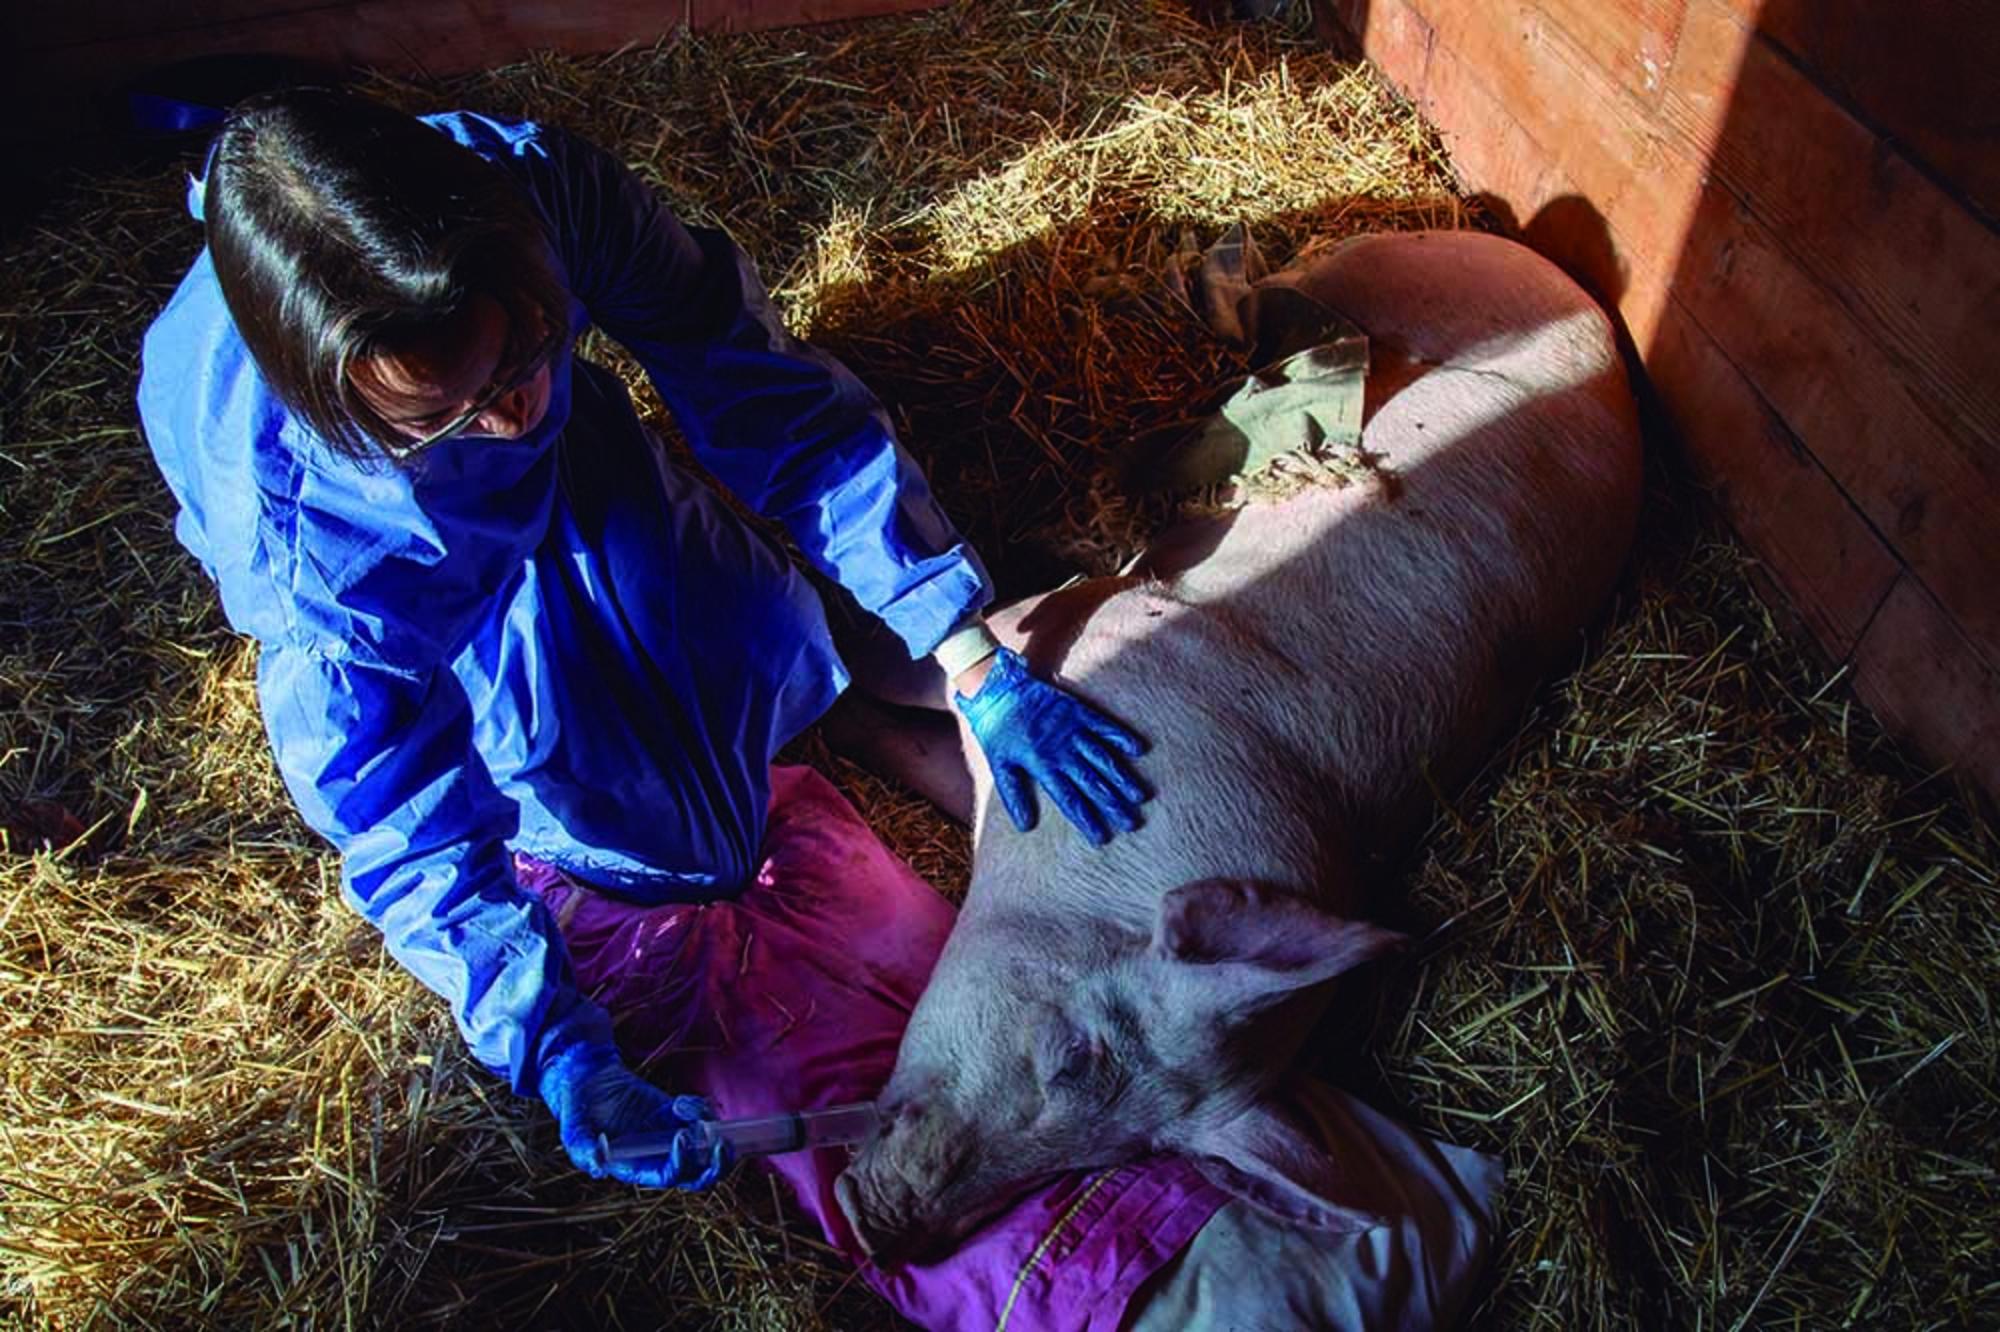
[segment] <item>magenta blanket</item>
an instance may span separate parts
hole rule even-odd
[[[619,1046],[630,1063],[668,1090],[705,1095],[724,1119],[873,1099],[891,1072],[901,1034],[953,922],[954,909],[892,854],[831,784],[809,768],[775,767],[764,860],[754,884],[736,901],[641,907],[580,885],[547,866],[519,858],[520,882],[543,897],[561,925],[581,987],[612,1014]],[[1118,1328],[1133,1291],[1184,1248],[1226,1198],[1179,1158],[1162,1157],[1111,1170],[1068,1177],[1023,1199],[938,1262],[886,1270],[865,1264],[863,1276],[905,1316],[934,1332]],[[834,1246],[862,1262],[831,1189],[847,1153],[824,1150],[765,1159]]]

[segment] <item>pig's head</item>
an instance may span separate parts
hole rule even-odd
[[[950,1245],[1027,1188],[1063,1171],[1116,1165],[1157,1151],[1185,1154],[1228,1191],[1287,1218],[1340,1231],[1373,1223],[1327,1200],[1338,1170],[1317,1144],[1291,1122],[1272,1096],[1316,1011],[1313,988],[1401,941],[1401,935],[1325,913],[1298,896],[1240,880],[1203,880],[1167,892],[1151,922],[1059,921],[1002,911],[970,911],[960,920],[905,1034],[896,1069],[882,1097],[883,1127],[837,1182],[838,1199],[864,1248],[887,1264]]]

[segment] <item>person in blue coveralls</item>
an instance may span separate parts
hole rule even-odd
[[[617,378],[571,353],[591,324],[624,346],[649,375],[704,467],[747,506],[784,526],[810,563],[917,659],[936,657],[1013,820],[1030,825],[1038,791],[1094,842],[1135,827],[1145,794],[1128,764],[1142,742],[999,648],[980,620],[993,586],[865,388],[835,360],[787,335],[751,264],[722,232],[687,226],[614,157],[555,128],[459,112],[415,118],[346,92],[296,89],[243,102],[229,115],[189,196],[207,245],[145,338],[139,405],[149,445],[179,505],[176,534],[216,582],[230,624],[259,641],[258,697],[279,768],[303,817],[342,852],[344,891],[406,968],[448,1001],[476,1059],[548,1105],[579,1168],[646,1186],[704,1187],[726,1163],[688,1150],[613,1162],[601,1141],[686,1127],[709,1109],[646,1083],[620,1062],[605,1013],[578,992],[550,913],[516,881],[512,852],[528,853],[595,887],[645,902],[708,900],[738,892],[756,870],[774,752],[827,711],[851,681],[819,594],[770,539],[660,452]]]

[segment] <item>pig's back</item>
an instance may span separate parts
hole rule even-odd
[[[1637,420],[1607,320],[1581,291],[1533,252],[1490,236],[1428,234],[1364,238],[1338,251],[1303,275],[1317,297],[1354,317],[1378,349],[1432,362],[1373,411],[1362,446],[1379,460],[1379,480],[1246,509],[1173,534],[1167,545],[1202,557],[1161,582],[1101,587],[1060,657],[1062,673],[1114,714],[1135,719],[1152,735],[1160,796],[1149,809],[1150,840],[1272,839],[1274,826],[1303,820],[1325,830],[1330,816],[1366,819],[1367,841],[1401,836],[1431,787],[1460,781],[1609,592],[1631,543],[1640,487]],[[1305,855],[1305,842],[1272,852]]]

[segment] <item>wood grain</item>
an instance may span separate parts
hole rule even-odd
[[[1801,268],[1832,292],[1874,339],[1891,351],[1901,371],[1953,436],[1990,450],[2000,435],[2000,316],[2000,246],[1995,234],[1907,161],[1897,149],[1837,106],[1763,39],[1743,43],[1740,26],[1713,0],[1700,0],[1692,10],[1682,53],[1661,108],[1663,122],[1695,160],[1706,161],[1715,185],[1735,196],[1767,227]],[[1708,90],[1732,74],[1734,79],[1727,117],[1720,120],[1700,105]]]
[[[1868,653],[1862,696],[1932,754],[1974,765],[2000,797],[2000,778],[1952,736],[1994,737],[2000,646],[2000,251],[1978,167],[1990,160],[2000,86],[1983,57],[1920,55],[1963,34],[1975,51],[2000,20],[1951,4],[1863,8],[1861,0],[1772,0],[1762,21],[1760,0],[1511,0],[1475,5],[1442,0],[1335,0],[1338,14],[1365,27],[1365,49],[1438,126],[1466,183],[1619,311],[1682,435],[1689,459],[1812,633],[1834,658]],[[1956,100],[1934,135],[1914,128],[1939,92],[1916,88],[1929,69]],[[1885,38],[1882,68],[1869,64],[1865,36],[1897,23],[1920,31]],[[1907,638],[1935,656],[1919,661],[1891,644]],[[1969,97],[1960,95],[1967,65],[1984,77]]]
[[[443,76],[510,63],[539,48],[583,55],[662,40],[682,28],[744,30],[836,21],[936,8],[944,0],[671,0],[642,4],[629,0],[341,0],[337,3],[301,4],[293,0],[197,0],[154,6],[127,0],[83,0],[71,5],[9,6],[6,54],[12,65],[5,85],[20,115],[39,127],[74,122],[84,93],[111,88],[147,70],[200,56],[266,54],[402,75]]]
[[[1759,30],[1843,104],[1899,145],[1990,222],[2000,218],[2000,29],[2000,7],[1987,0],[1920,0],[1914,4],[1885,4],[1878,0],[1767,0],[1756,20]]]
[[[2000,501],[2000,460],[1950,430],[1930,400],[1910,348],[1885,341],[1859,319],[1841,294],[1814,280],[1794,263],[1771,229],[1726,191],[1705,194],[1674,279],[1672,301],[1699,322],[1729,359],[1752,377],[1760,394],[1957,620],[1989,661],[2000,661]],[[1710,449],[1696,421],[1687,441],[1696,453]]]
[[[1916,579],[1906,576],[1898,580],[1854,655],[1855,691],[1892,735],[1939,764],[1950,765],[2000,806],[2000,674],[1969,650],[1951,619]]]
[[[1854,649],[1902,570],[1896,557],[1857,511],[1829,473],[1786,426],[1739,369],[1686,311],[1674,306],[1667,313],[1648,358],[1648,372],[1686,443],[1689,460],[1743,540],[1760,558],[1798,616],[1832,660],[1843,660]]]

